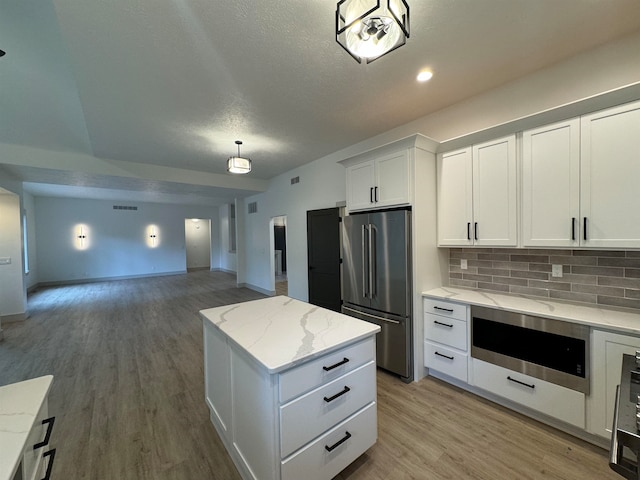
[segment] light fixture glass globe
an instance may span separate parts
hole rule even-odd
[[[248,174],[251,170],[251,160],[247,158],[233,156],[228,159],[227,168],[228,172],[236,174]]]

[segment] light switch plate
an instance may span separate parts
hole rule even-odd
[[[464,270],[468,269],[467,260],[465,259],[461,259],[460,262],[460,268]]]
[[[11,257],[0,257],[0,265],[7,265],[11,264]]]
[[[563,275],[563,269],[562,265],[552,265],[552,277],[562,277]]]

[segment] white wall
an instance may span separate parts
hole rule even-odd
[[[0,317],[17,316],[24,314],[26,310],[26,291],[23,281],[22,241],[20,197],[16,194],[0,188],[0,257],[9,258],[10,264],[0,264]]]
[[[274,289],[268,252],[269,238],[268,220],[279,215],[287,215],[289,295],[300,300],[308,301],[306,243],[306,210],[331,207],[346,198],[344,168],[336,162],[416,133],[441,141],[475,132],[635,83],[640,82],[640,34],[635,34],[619,41],[582,54],[526,77],[358,143],[275,178],[266,192],[248,198],[245,203],[257,201],[259,213],[246,215],[246,204],[238,219],[245,231],[246,247],[241,251],[238,268],[238,280],[270,292]],[[300,174],[301,183],[290,186],[289,179]],[[241,257],[246,257],[246,264],[241,262]]]
[[[229,272],[236,272],[237,268],[236,251],[230,251],[230,234],[229,230],[230,226],[230,205],[227,204],[219,207],[219,213],[220,223],[219,227],[220,235],[220,269]]]
[[[186,250],[187,268],[210,268],[211,264],[211,250],[210,246],[211,238],[210,220],[206,219],[185,219],[185,230]]]
[[[184,224],[185,218],[208,218],[214,226],[219,224],[218,208],[148,203],[36,197],[36,229],[37,249],[40,283],[160,274],[186,271],[185,229]],[[79,224],[84,225],[87,247],[84,251],[77,248],[79,241],[77,236]],[[152,224],[157,228],[156,248],[149,245],[150,239],[148,229]],[[138,207],[138,211],[114,210],[112,205],[134,205]],[[217,234],[212,244],[212,258],[218,258],[219,244]]]
[[[23,210],[26,214],[27,224],[27,249],[28,255],[29,273],[25,275],[26,281],[26,288],[28,289],[34,286],[38,283],[37,253],[36,232],[36,224],[35,201],[34,197],[30,194],[26,192],[23,192]]]

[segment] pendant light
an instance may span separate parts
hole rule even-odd
[[[336,18],[336,41],[360,64],[364,58],[367,64],[396,49],[405,44],[409,35],[409,7],[405,0],[342,0],[337,3]]]
[[[240,145],[242,145],[242,141],[236,140],[235,142],[238,147],[238,155],[229,157],[227,164],[227,168],[228,172],[235,174],[246,174],[250,172],[252,168],[251,160],[248,158],[241,157],[240,152]]]

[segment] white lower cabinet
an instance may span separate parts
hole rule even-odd
[[[428,341],[424,341],[424,358],[425,366],[431,369],[445,374],[451,377],[467,382],[468,378],[467,369],[468,355]]]
[[[593,329],[592,333],[591,368],[591,393],[588,404],[589,410],[588,420],[589,418],[588,431],[596,435],[609,439],[611,435],[615,402],[616,387],[620,384],[623,354],[635,355],[636,350],[640,350],[640,337]]]
[[[585,430],[585,394],[498,366],[474,358],[472,362],[474,386],[478,387],[489,392]]]
[[[204,322],[205,355],[205,385],[206,399],[211,413],[210,418],[244,480],[330,480],[374,444],[377,438],[375,335],[350,344],[333,352],[278,373],[270,373],[208,321]]]

